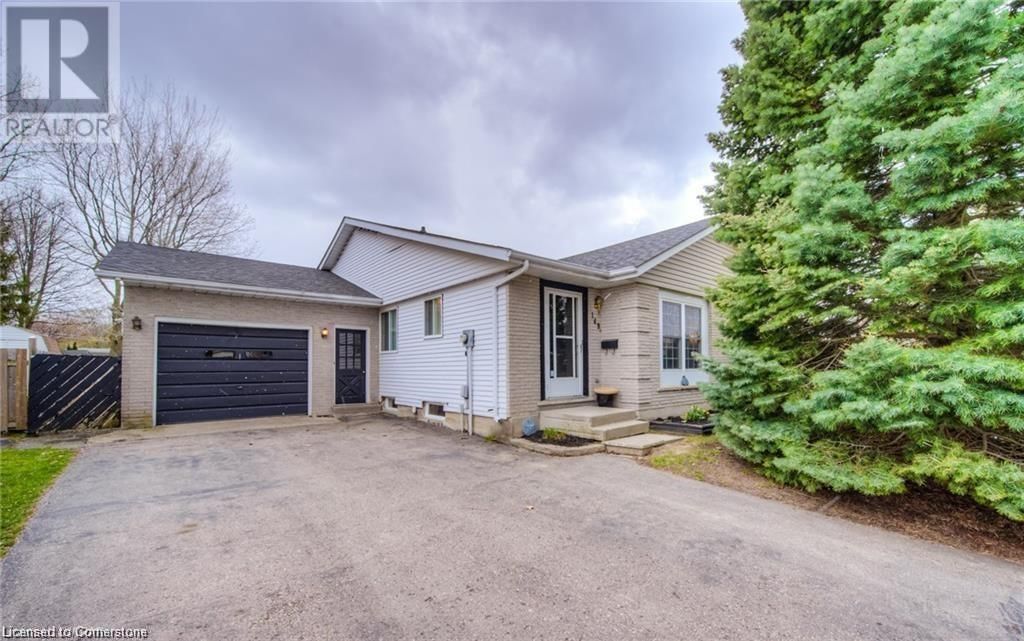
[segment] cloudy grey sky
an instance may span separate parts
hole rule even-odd
[[[743,28],[742,14],[735,4],[355,4],[122,3],[122,81],[147,79],[154,84],[170,83],[220,111],[232,151],[234,183],[238,198],[255,220],[253,234],[259,258],[314,266],[342,216],[347,215],[456,235],[558,257],[695,220],[703,214],[696,197],[710,179],[709,164],[715,157],[704,134],[718,128],[719,68],[738,59],[730,44]]]

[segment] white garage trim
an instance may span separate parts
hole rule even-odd
[[[307,348],[308,352],[307,367],[307,415],[312,417],[313,363],[313,330],[312,326],[265,323],[241,322],[193,318],[167,317],[154,317],[153,346],[153,359],[152,382],[153,386],[152,403],[152,424],[156,427],[158,386],[157,376],[158,364],[159,324],[162,322],[201,325],[279,329],[305,330],[307,334]]]

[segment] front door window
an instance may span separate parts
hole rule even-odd
[[[545,300],[545,353],[546,397],[552,398],[583,395],[582,358],[582,328],[581,309],[582,297],[580,293],[551,289],[546,289]]]

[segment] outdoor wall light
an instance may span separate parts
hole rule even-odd
[[[132,324],[132,329],[137,331],[142,329],[142,321],[140,317],[137,316],[133,317],[131,322]]]
[[[329,329],[325,327],[323,328],[322,328],[320,333],[322,338],[326,339],[329,335]]]

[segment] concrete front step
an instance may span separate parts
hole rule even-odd
[[[653,448],[680,440],[685,437],[671,434],[645,433],[612,440],[605,442],[606,452],[639,457],[647,455]]]
[[[618,423],[625,421],[636,420],[636,411],[618,408],[606,408],[593,405],[547,410],[540,412],[541,427],[552,427],[560,429],[566,428],[593,427]]]
[[[568,434],[584,438],[602,441],[608,441],[646,433],[649,429],[648,422],[635,419],[590,427],[586,426],[560,427],[555,428]],[[543,425],[548,428],[552,425]]]
[[[375,403],[364,403],[360,404],[355,404],[333,405],[332,412],[336,418],[347,418],[361,416],[366,416],[381,413],[381,408],[379,404]]]

